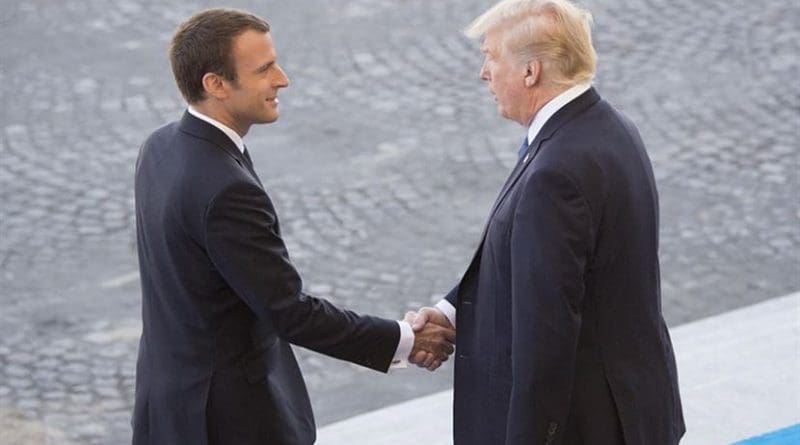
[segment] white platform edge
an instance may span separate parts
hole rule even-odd
[[[785,427],[800,422],[800,292],[799,292],[672,328],[671,334],[676,354],[687,433],[681,443],[685,445],[704,445],[725,444]],[[451,445],[451,416],[452,391],[448,390],[381,409],[325,426],[319,430],[317,445],[372,445],[414,443],[425,443],[429,445]]]

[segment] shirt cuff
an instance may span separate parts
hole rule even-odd
[[[404,321],[397,321],[400,328],[400,339],[394,356],[389,369],[400,369],[408,367],[408,358],[410,355],[413,348],[415,336],[413,331],[409,323]]]
[[[447,318],[450,322],[453,327],[456,328],[456,309],[447,299],[443,299],[434,306],[443,313]]]

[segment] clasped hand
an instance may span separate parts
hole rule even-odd
[[[454,351],[454,346],[456,335],[455,329],[445,315],[436,308],[425,307],[416,312],[410,311],[406,313],[404,320],[410,324],[415,334],[414,345],[408,359],[413,364],[433,371],[442,365]]]

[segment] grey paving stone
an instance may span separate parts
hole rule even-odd
[[[275,29],[275,41],[293,85],[282,93],[282,118],[276,124],[253,130],[246,138],[257,168],[277,206],[289,250],[309,289],[357,311],[395,317],[420,304],[430,304],[446,293],[466,266],[496,194],[513,164],[522,129],[500,118],[477,74],[481,61],[476,44],[460,36],[460,30],[487,5],[483,0],[386,2],[375,0],[270,2],[240,1],[235,5],[267,16]],[[78,443],[128,443],[129,429],[122,417],[131,408],[137,338],[110,336],[102,343],[87,341],[85,336],[109,331],[140,316],[137,280],[111,289],[100,284],[136,270],[132,175],[139,143],[155,128],[179,117],[184,106],[172,83],[165,54],[171,32],[179,21],[210,2],[163,1],[156,7],[140,0],[88,1],[33,5],[27,2],[5,4],[4,38],[15,43],[1,48],[0,96],[0,287],[0,402],[46,420]],[[800,90],[795,86],[800,64],[796,49],[800,11],[794,2],[688,1],[661,2],[590,0],[600,61],[596,84],[601,94],[638,124],[652,156],[661,196],[661,240],[664,310],[672,326],[800,289],[800,178]],[[369,409],[449,386],[451,368],[430,376],[412,370],[383,377],[298,349],[320,425]],[[25,409],[15,403],[40,397],[45,403]],[[356,388],[365,394],[362,401],[349,396]],[[114,409],[95,412],[104,402]],[[19,379],[13,387],[4,377]]]

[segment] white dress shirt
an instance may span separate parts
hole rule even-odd
[[[536,113],[529,126],[527,136],[528,145],[533,141],[549,119],[559,110],[585,92],[591,88],[591,82],[585,82],[571,87],[552,99],[547,103]],[[445,315],[454,327],[456,326],[456,309],[447,299],[443,299],[434,306],[438,309]]]
[[[400,339],[390,367],[390,369],[407,367],[407,360],[413,348],[415,336],[410,324],[404,321],[398,321],[400,329]],[[243,154],[245,149],[242,137],[231,128],[216,120],[200,112],[191,106],[188,106],[188,112],[195,117],[206,122],[220,130],[230,138]]]

